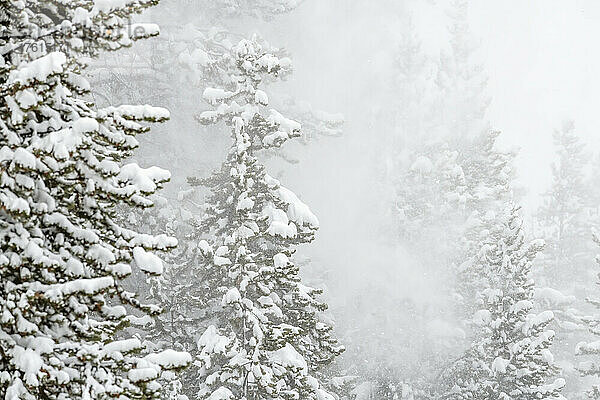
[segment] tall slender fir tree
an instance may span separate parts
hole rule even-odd
[[[473,322],[478,326],[476,338],[466,353],[443,374],[442,387],[446,385],[447,389],[441,397],[447,399],[532,399],[559,399],[561,390],[565,383],[563,379],[557,377],[558,371],[550,349],[555,333],[547,327],[554,318],[551,310],[533,314],[534,300],[534,284],[530,277],[532,261],[543,247],[543,241],[525,242],[521,219],[518,214],[518,208],[513,208],[504,216],[497,218],[486,239],[482,242],[479,257],[481,280],[487,286],[479,294],[482,308],[474,314]]]
[[[264,80],[276,78],[290,68],[289,60],[279,58],[264,51],[257,40],[243,40],[234,48],[238,73],[233,81],[237,82],[235,90],[207,89],[203,95],[216,109],[201,114],[200,121],[208,125],[223,121],[232,128],[232,147],[220,170],[210,178],[192,183],[201,183],[210,190],[204,219],[201,228],[207,239],[199,245],[205,259],[202,285],[206,288],[204,318],[207,328],[198,341],[198,399],[331,399],[320,379],[322,371],[343,349],[331,335],[332,327],[319,320],[319,314],[327,306],[316,299],[320,291],[305,286],[300,282],[299,271],[292,258],[295,246],[312,241],[319,221],[296,195],[267,174],[256,153],[277,148],[290,139],[301,137],[300,125],[269,108],[268,95],[258,88]]]

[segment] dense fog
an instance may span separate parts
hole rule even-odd
[[[2,91],[0,138],[0,396],[6,399],[331,400],[600,399],[600,324],[597,256],[600,252],[600,142],[596,135],[600,58],[595,38],[600,35],[600,3],[590,0],[478,0],[92,0],[66,2],[51,0],[0,0],[0,87]]]

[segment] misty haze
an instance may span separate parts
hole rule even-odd
[[[0,0],[0,400],[600,400],[600,141],[596,134],[600,87],[600,1],[585,0]]]

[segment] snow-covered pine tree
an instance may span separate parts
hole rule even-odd
[[[194,350],[201,326],[198,310],[202,310],[205,288],[196,281],[202,272],[199,259],[201,255],[197,245],[198,241],[195,227],[200,220],[200,204],[196,204],[198,193],[192,188],[178,194],[177,198],[168,198],[155,194],[150,197],[155,206],[144,210],[118,208],[118,219],[142,234],[161,234],[177,238],[178,246],[163,256],[164,270],[161,275],[149,275],[135,270],[125,283],[126,288],[138,292],[142,301],[159,305],[163,312],[153,318],[136,318],[131,320],[124,334],[142,337],[146,350],[157,352],[167,349],[186,351]],[[166,374],[161,381],[161,398],[175,400],[180,399],[179,395],[192,395],[188,388],[194,384],[194,370],[189,368],[178,374]],[[187,381],[192,378],[192,385]]]
[[[196,348],[196,342],[202,329],[202,308],[205,303],[204,296],[207,291],[203,285],[198,283],[198,277],[202,275],[201,260],[194,229],[197,218],[189,210],[197,211],[187,200],[185,195],[195,194],[191,189],[180,195],[177,200],[154,196],[153,200],[158,207],[129,215],[138,221],[131,221],[136,226],[140,226],[141,232],[158,232],[167,234],[178,238],[178,247],[164,257],[165,267],[162,275],[149,277],[139,274],[128,282],[143,290],[146,301],[159,304],[163,312],[151,321],[141,320],[132,326],[131,332],[139,333],[144,338],[147,348],[157,352],[170,348],[179,351],[193,352]],[[175,376],[166,376],[160,381],[162,388],[161,395],[163,399],[176,400],[192,398],[194,393],[189,389],[194,387],[197,375],[192,367]]]
[[[501,211],[513,195],[512,182],[514,178],[514,152],[498,149],[499,132],[491,131],[485,115],[489,102],[485,90],[487,80],[482,67],[475,60],[476,49],[470,36],[468,20],[468,2],[464,0],[454,0],[448,13],[451,20],[449,30],[451,37],[450,52],[441,54],[436,83],[439,89],[439,101],[431,107],[435,110],[432,114],[442,115],[442,120],[428,123],[441,132],[436,138],[420,148],[414,149],[404,169],[408,174],[423,180],[422,176],[428,179],[434,191],[420,207],[416,198],[410,196],[410,188],[403,188],[401,179],[397,205],[400,217],[407,214],[405,210],[418,207],[425,209],[417,214],[428,215],[426,208],[437,210],[444,208],[456,209],[457,202],[462,206],[459,219],[470,220],[466,229],[473,230],[486,214],[490,216]],[[453,160],[443,161],[453,154]],[[469,243],[464,243],[459,247],[466,248]],[[429,99],[434,96],[420,94]],[[472,242],[478,243],[481,236]],[[458,258],[466,259],[463,253]],[[466,228],[462,225],[458,231]],[[435,202],[443,204],[442,208]]]
[[[186,214],[181,212],[191,207],[183,201],[168,200],[156,196],[154,200],[159,210],[148,210],[140,215],[132,214],[136,226],[142,226],[142,232],[158,232],[167,234],[178,238],[179,245],[165,257],[166,267],[164,272],[159,276],[146,277],[136,280],[135,284],[144,287],[147,291],[148,298],[160,304],[163,309],[163,313],[155,318],[150,326],[145,329],[145,339],[150,340],[157,349],[170,348],[181,350],[188,350],[195,347],[194,333],[198,325],[194,315],[193,310],[200,308],[204,288],[195,282],[195,277],[200,273],[197,267],[200,255],[197,249],[197,241],[194,240],[195,232],[194,228],[196,220],[190,213]]]
[[[590,163],[589,173],[585,182],[585,186],[583,186],[589,190],[585,194],[586,205],[589,213],[588,217],[593,230],[598,231],[600,230],[600,154],[595,153]]]
[[[486,79],[481,66],[475,63],[475,49],[469,36],[467,1],[453,1],[450,30],[451,34],[450,52],[441,55],[436,82],[439,89],[439,94],[429,88],[423,70],[419,89],[433,93],[417,92],[416,96],[440,119],[430,118],[417,129],[424,130],[432,138],[415,143],[390,163],[392,171],[394,192],[393,216],[400,242],[409,244],[423,268],[436,268],[433,274],[445,274],[448,285],[448,301],[454,305],[444,312],[447,318],[446,332],[455,332],[454,341],[446,340],[445,346],[435,353],[444,353],[446,358],[463,351],[466,338],[471,339],[470,326],[466,323],[476,309],[476,294],[482,290],[477,261],[478,244],[485,238],[491,223],[514,196],[514,152],[502,150],[498,144],[499,132],[490,131],[485,112],[489,102],[485,94]],[[424,58],[417,53],[417,47],[411,46],[403,57],[414,62],[413,74],[423,69]]]
[[[147,106],[124,106],[99,109],[88,99],[90,87],[83,74],[85,56],[96,56],[103,50],[116,50],[131,43],[126,27],[128,17],[157,2],[137,0],[117,2],[98,0],[94,2],[14,1],[3,0],[1,4],[0,57],[0,231],[0,396],[7,399],[39,399],[154,398],[158,392],[157,379],[163,370],[184,367],[191,361],[189,354],[167,350],[140,356],[143,346],[137,337],[118,340],[116,336],[135,315],[159,313],[157,306],[140,302],[134,293],[124,289],[123,279],[132,273],[132,264],[146,273],[160,275],[163,264],[154,251],[172,249],[177,240],[164,235],[143,235],[119,225],[114,218],[117,204],[142,209],[153,205],[148,196],[170,178],[169,172],[156,167],[142,168],[136,164],[120,165],[137,146],[136,136],[149,130],[142,122],[164,121],[170,116],[166,110]],[[147,29],[144,37],[154,35],[157,30]]]
[[[544,311],[538,314],[532,313],[533,306],[534,284],[530,277],[532,261],[543,247],[543,241],[537,240],[526,244],[518,208],[514,207],[496,220],[487,237],[481,244],[481,250],[479,255],[480,273],[487,286],[480,294],[481,309],[474,314],[473,322],[479,326],[476,339],[468,351],[443,374],[441,382],[445,390],[441,398],[450,399],[562,399],[560,392],[565,383],[562,378],[557,378],[558,370],[554,363],[550,348],[555,333],[547,328],[553,318],[552,311]]]
[[[409,159],[409,164],[405,171],[395,179],[396,197],[394,206],[397,223],[398,234],[400,240],[420,245],[425,244],[438,232],[440,227],[447,224],[458,229],[462,229],[460,221],[464,219],[465,208],[467,199],[465,174],[460,164],[458,152],[450,150],[448,146],[440,143],[422,148]],[[437,248],[445,254],[449,249],[443,248]]]
[[[456,293],[460,300],[463,316],[469,318],[474,311],[477,301],[476,296],[480,289],[478,276],[480,267],[478,257],[480,243],[485,239],[497,216],[502,214],[507,204],[514,200],[515,195],[513,190],[515,174],[514,165],[515,152],[498,149],[497,139],[501,133],[492,131],[477,136],[471,139],[465,139],[461,147],[459,162],[464,175],[465,209],[462,235],[459,239],[461,243],[453,261],[456,268],[457,280]]]
[[[437,268],[431,273],[446,275],[449,301],[455,301],[454,305],[444,312],[450,325],[446,326],[446,332],[456,332],[453,343],[446,338],[446,347],[437,353],[445,352],[446,359],[452,353],[460,353],[464,348],[465,337],[470,338],[469,327],[462,321],[469,320],[476,308],[475,294],[482,289],[475,262],[479,243],[485,238],[491,223],[513,197],[514,153],[500,148],[498,144],[499,132],[490,131],[485,112],[489,102],[485,94],[486,79],[481,66],[475,63],[476,49],[469,36],[467,1],[453,1],[450,31],[451,37],[450,52],[441,55],[436,82],[440,93],[430,87],[426,57],[419,53],[418,42],[413,35],[406,35],[404,42],[405,49],[399,56],[400,66],[413,76],[406,84],[405,92],[413,94],[406,101],[419,101],[418,109],[400,119],[411,125],[409,131],[428,138],[409,143],[391,159],[388,168],[394,190],[392,213],[398,241],[409,245],[423,269]],[[404,105],[403,110],[412,110]],[[430,118],[438,114],[439,119]]]
[[[474,61],[476,48],[472,43],[468,26],[468,5],[466,0],[453,0],[450,15],[451,52],[441,56],[436,83],[440,89],[439,102],[427,99],[426,103],[433,102],[429,107],[443,117],[440,121],[428,122],[430,129],[442,131],[434,139],[410,150],[410,155],[401,157],[401,165],[396,191],[395,208],[401,235],[413,242],[425,233],[425,242],[431,241],[428,234],[437,229],[423,230],[424,220],[436,221],[441,220],[444,227],[450,225],[457,228],[449,241],[453,249],[457,249],[455,242],[463,237],[467,240],[459,246],[460,252],[445,259],[446,263],[467,259],[474,254],[469,249],[470,244],[477,244],[481,238],[476,232],[485,232],[481,224],[503,209],[507,201],[513,198],[514,152],[500,150],[497,145],[499,132],[491,131],[485,115],[489,102],[485,94],[486,78],[481,66]],[[422,65],[424,61],[414,54],[414,47],[407,58],[415,58],[415,66]],[[419,93],[420,98],[431,99],[436,95]],[[421,90],[427,87],[427,83],[421,82]],[[419,194],[412,194],[414,184]],[[424,194],[425,201],[420,200]]]
[[[476,47],[472,43],[468,22],[468,2],[464,0],[453,0],[449,12],[450,52],[442,52],[437,70],[437,92],[430,86],[427,59],[419,50],[418,40],[408,30],[404,37],[397,64],[400,88],[405,92],[414,93],[405,102],[419,101],[411,115],[404,115],[406,111],[400,111],[400,125],[411,124],[407,127],[409,135],[428,136],[408,147],[404,154],[399,154],[388,161],[398,181],[395,185],[397,193],[395,204],[400,225],[404,235],[409,234],[411,242],[419,235],[418,228],[423,226],[420,220],[427,218],[430,211],[445,208],[456,209],[456,203],[460,202],[463,207],[458,207],[463,215],[470,216],[471,212],[485,207],[476,203],[493,182],[496,169],[493,165],[504,154],[495,148],[498,134],[490,131],[485,115],[489,102],[485,94],[486,79],[482,66],[474,62]],[[421,188],[430,192],[425,201],[418,201],[419,195],[411,195],[411,184],[405,185],[405,177],[412,181],[416,181]],[[400,104],[401,110],[410,110],[409,104]],[[412,226],[416,226],[416,232],[410,232]],[[440,115],[439,121],[430,116]],[[435,221],[438,216],[429,215]],[[402,79],[406,74],[410,79]],[[479,171],[476,167],[485,167]]]
[[[431,356],[423,359],[447,358],[463,350],[466,327],[461,322],[469,318],[474,310],[474,294],[477,281],[471,279],[469,264],[462,261],[472,259],[477,252],[476,245],[486,233],[486,223],[502,210],[508,199],[512,198],[513,163],[514,153],[501,150],[497,144],[498,132],[488,132],[484,113],[474,109],[488,106],[483,96],[485,81],[479,67],[473,67],[479,74],[481,86],[475,85],[475,80],[465,79],[463,65],[473,64],[472,55],[462,53],[464,47],[470,49],[465,4],[456,1],[451,48],[455,54],[442,57],[437,80],[439,95],[432,86],[427,58],[419,49],[418,40],[409,28],[404,35],[397,61],[398,77],[397,83],[403,94],[396,95],[404,104],[399,105],[397,126],[406,131],[405,137],[416,136],[414,140],[400,139],[392,145],[391,155],[386,167],[386,183],[393,188],[392,213],[393,229],[399,234],[390,242],[411,248],[414,259],[427,271],[437,275],[443,274],[448,282],[447,304],[456,299],[456,304],[443,311],[445,318],[434,322],[445,324],[445,332],[453,334],[440,339],[425,338],[431,349]],[[481,102],[465,101],[463,87],[482,94]],[[438,120],[430,116],[449,113],[452,108],[452,118]],[[459,131],[463,124],[468,126],[469,134]]]
[[[475,309],[475,294],[481,290],[477,277],[477,265],[472,264],[479,250],[478,245],[488,233],[490,225],[497,215],[501,214],[509,201],[514,201],[516,196],[514,184],[514,152],[500,149],[498,142],[499,132],[490,129],[490,124],[486,117],[486,112],[490,101],[486,93],[487,78],[483,70],[483,66],[477,62],[477,47],[469,33],[468,10],[469,5],[467,0],[453,0],[451,8],[448,13],[451,20],[449,29],[451,40],[449,53],[442,53],[438,70],[437,81],[441,94],[439,103],[441,119],[439,123],[441,131],[447,131],[446,140],[450,148],[458,153],[458,163],[464,175],[465,188],[464,193],[465,204],[464,219],[460,227],[462,231],[454,258],[450,260],[455,267],[456,277],[455,291],[457,296],[460,319],[469,317]]]
[[[395,208],[401,233],[412,242],[420,236],[423,219],[435,220],[439,217],[447,219],[446,215],[436,216],[432,215],[435,210],[448,209],[455,210],[452,214],[462,214],[458,219],[475,221],[491,211],[490,215],[499,212],[513,195],[512,181],[514,177],[512,162],[516,154],[498,149],[497,141],[500,132],[491,131],[485,114],[490,101],[485,94],[486,79],[482,66],[475,62],[476,47],[472,43],[468,22],[468,2],[464,0],[454,0],[448,13],[451,20],[449,30],[451,37],[450,52],[441,54],[436,81],[440,94],[430,93],[425,57],[419,53],[417,40],[410,34],[405,35],[404,51],[399,55],[399,65],[419,83],[412,83],[415,94],[410,99],[417,98],[427,106],[419,109],[432,109],[427,115],[442,115],[441,121],[433,121],[428,117],[421,116],[411,123],[410,132],[424,132],[431,136],[431,131],[439,131],[434,137],[409,148],[404,155],[400,154],[389,162],[397,179]],[[417,183],[419,195],[411,194],[413,181]],[[425,201],[417,200],[425,193]],[[466,259],[462,253],[459,258]],[[401,121],[408,120],[404,116]]]
[[[436,81],[441,91],[439,103],[440,126],[455,138],[460,140],[482,134],[491,129],[485,116],[490,100],[486,93],[487,78],[483,72],[483,66],[476,61],[477,47],[470,35],[468,19],[468,0],[453,0],[452,5],[448,12],[451,22],[449,29],[451,39],[450,44],[450,52],[442,52]]]
[[[585,360],[578,363],[577,368],[581,375],[592,378],[591,388],[586,391],[587,398],[595,400],[600,399],[600,384],[598,384],[598,378],[600,378],[600,363],[598,359],[600,355],[600,339],[593,341],[583,341],[577,344],[575,348],[575,355]],[[596,337],[600,336],[600,316],[597,312],[600,307],[600,300],[596,297],[590,297],[585,300],[595,309],[596,313],[582,317],[582,319],[589,331],[590,335]],[[598,233],[594,233],[593,238],[597,246],[600,246],[600,237]],[[600,256],[596,256],[596,264],[600,266]],[[600,273],[596,276],[600,279]]]
[[[437,263],[447,267],[455,263],[458,285],[456,292],[461,298],[462,307],[468,309],[468,314],[472,315],[473,297],[477,283],[470,279],[472,270],[479,267],[470,263],[478,252],[477,246],[487,233],[490,223],[513,198],[514,162],[515,152],[500,149],[497,143],[499,132],[488,132],[466,140],[459,145],[440,142],[422,148],[410,157],[411,164],[395,183],[397,197],[395,207],[399,240],[410,243],[412,247],[420,249],[418,253],[425,253],[429,265]],[[432,241],[439,243],[434,250],[429,248]],[[443,230],[445,239],[441,241],[439,235]]]
[[[591,307],[584,300],[593,289],[594,276],[590,267],[594,259],[594,249],[592,245],[592,219],[589,214],[590,206],[588,195],[592,192],[587,186],[585,181],[586,157],[583,144],[576,133],[573,121],[566,121],[554,133],[554,142],[557,149],[557,161],[552,164],[552,182],[550,190],[544,195],[543,202],[536,215],[538,234],[543,237],[548,244],[535,268],[536,277],[542,284],[538,293],[540,300],[553,304],[556,314],[554,329],[558,332],[553,351],[567,381],[565,393],[569,396],[582,391],[573,350],[576,344],[584,338],[587,332],[578,315],[586,315]]]
[[[466,143],[461,155],[461,159],[466,180],[468,196],[468,202],[472,203],[471,208],[467,203],[467,207],[480,214],[484,214],[487,212],[500,213],[513,196],[513,183],[515,176],[514,164],[515,152],[498,149],[498,137],[502,134],[498,131],[489,131],[478,135]]]
[[[584,145],[576,134],[573,121],[566,121],[561,128],[554,132],[554,142],[557,149],[558,161],[552,164],[552,185],[549,191],[544,195],[544,202],[538,211],[537,218],[540,231],[548,244],[545,254],[543,278],[546,284],[562,291],[568,288],[570,292],[579,289],[585,289],[592,275],[584,273],[589,269],[589,262],[593,260],[593,251],[590,247],[591,228],[586,210],[587,201],[586,194],[590,192],[585,186],[585,178],[586,158],[584,150]],[[580,287],[573,287],[576,283]],[[566,288],[565,283],[571,287]]]
[[[448,208],[456,208],[456,203],[460,202],[462,211],[459,218],[464,222],[458,222],[460,235],[464,240],[460,247],[461,251],[454,256],[458,259],[468,259],[478,251],[470,247],[479,243],[482,237],[478,232],[486,233],[485,221],[493,219],[494,215],[502,212],[507,202],[513,199],[514,162],[515,152],[501,150],[498,145],[499,132],[490,130],[490,125],[485,116],[489,102],[485,92],[487,79],[480,64],[476,62],[475,57],[477,48],[470,36],[468,18],[468,2],[464,0],[453,0],[451,8],[448,12],[451,22],[449,29],[451,40],[449,53],[442,53],[438,67],[437,82],[440,92],[437,113],[444,117],[437,122],[438,128],[445,133],[425,149],[415,152],[414,161],[416,166],[419,159],[431,160],[433,182],[440,182],[437,197]],[[452,174],[457,177],[450,179],[435,178],[435,160],[443,150],[455,155],[455,162],[442,164],[446,175]],[[421,160],[420,164],[428,165]],[[439,208],[426,203],[430,207]]]
[[[319,380],[320,371],[344,350],[331,335],[331,327],[319,320],[319,314],[327,306],[316,299],[319,291],[302,285],[298,268],[291,259],[296,245],[311,242],[318,227],[318,220],[295,194],[268,175],[257,157],[257,152],[281,146],[287,140],[301,136],[300,125],[268,107],[268,95],[258,88],[266,78],[275,79],[290,68],[289,61],[265,52],[256,40],[242,40],[235,48],[236,64],[240,70],[233,81],[237,82],[236,90],[207,89],[203,95],[216,110],[201,113],[200,121],[208,125],[223,121],[232,128],[232,147],[220,170],[208,179],[191,182],[202,184],[210,190],[202,229],[208,240],[199,243],[206,260],[201,282],[207,289],[205,315],[206,330],[198,341],[197,361],[200,375],[198,399],[331,399]]]
[[[409,11],[405,10],[408,15],[398,24],[401,31],[394,57],[392,84],[390,85],[392,100],[390,105],[395,109],[391,112],[392,120],[392,127],[393,136],[391,141],[392,151],[396,153],[407,147],[413,148],[416,143],[430,140],[433,128],[432,124],[436,120],[431,116],[434,112],[433,106],[434,96],[434,78],[435,65],[423,50]]]
[[[406,16],[400,25],[402,29],[394,58],[390,88],[392,101],[388,104],[392,109],[384,109],[378,117],[388,119],[387,134],[381,144],[381,151],[384,155],[381,167],[383,173],[380,186],[382,193],[394,206],[390,207],[392,213],[393,229],[399,229],[402,239],[411,239],[421,222],[419,217],[427,213],[426,208],[433,206],[428,200],[419,205],[408,198],[412,189],[429,191],[433,189],[429,187],[426,182],[436,163],[428,153],[431,143],[430,113],[434,112],[432,101],[434,90],[432,77],[433,69],[430,61],[423,51],[410,17]],[[410,155],[419,153],[415,159]],[[411,181],[408,185],[404,179]],[[425,162],[420,164],[417,159]],[[391,242],[396,243],[396,237]]]
[[[385,129],[385,134],[379,142],[380,149],[377,153],[377,161],[382,175],[380,179],[380,188],[382,195],[392,204],[396,180],[402,180],[397,176],[406,172],[410,165],[409,155],[415,152],[418,143],[430,140],[432,129],[431,123],[434,119],[429,115],[433,113],[434,85],[433,77],[435,65],[423,50],[411,17],[409,9],[403,11],[397,25],[399,29],[397,42],[388,79],[390,83],[387,95],[390,99],[385,105],[378,109],[374,116],[379,121],[383,121]]]

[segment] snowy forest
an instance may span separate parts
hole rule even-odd
[[[130,400],[600,400],[600,141],[595,137],[599,87],[600,2],[585,0],[0,0],[0,400]]]

